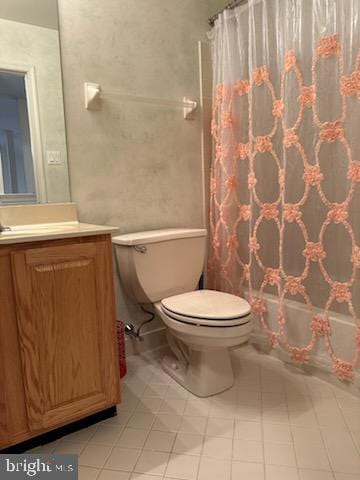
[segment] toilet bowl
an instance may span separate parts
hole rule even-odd
[[[164,299],[155,304],[155,309],[168,328],[168,341],[173,354],[164,358],[162,362],[163,369],[180,384],[197,396],[206,397],[223,391],[231,387],[234,383],[234,378],[229,349],[247,341],[251,332],[251,322],[250,305],[244,299],[221,292],[208,290],[199,290]]]
[[[197,396],[205,397],[219,393],[231,387],[235,381],[230,356],[230,349],[247,341],[252,329],[250,304],[244,299],[231,294],[210,290],[196,290],[203,267],[205,252],[206,229],[167,229],[118,236],[113,238],[121,280],[127,294],[139,304],[151,303],[167,328],[167,337],[172,354],[164,358],[162,362],[163,369],[181,385]]]

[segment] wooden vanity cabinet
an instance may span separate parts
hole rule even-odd
[[[115,327],[115,316],[111,237],[107,235],[95,236],[0,247],[0,448],[14,444],[105,409],[119,402],[119,379]]]

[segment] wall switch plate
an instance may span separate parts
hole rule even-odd
[[[47,151],[47,164],[50,166],[62,166],[64,165],[63,161],[61,157],[61,152],[59,151]]]

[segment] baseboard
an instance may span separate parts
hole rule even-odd
[[[142,341],[126,336],[125,343],[126,355],[136,355],[155,350],[167,344],[166,335],[166,327],[161,327],[156,329],[148,331],[141,335]]]

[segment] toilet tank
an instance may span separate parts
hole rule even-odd
[[[127,294],[137,303],[154,303],[170,296],[191,291],[195,289],[202,273],[204,265],[207,231],[203,229],[164,229],[127,234],[113,237],[112,241],[115,247],[115,253],[121,282]]]

